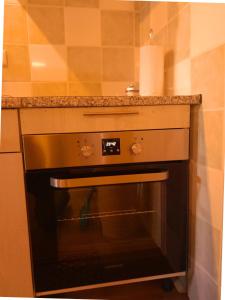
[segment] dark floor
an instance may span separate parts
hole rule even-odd
[[[83,292],[79,292],[61,295],[59,296],[53,296],[61,298],[82,299],[99,299],[120,300],[130,300],[134,299],[143,300],[147,299],[154,300],[187,300],[189,299],[187,295],[178,293],[175,288],[169,292],[165,292],[162,288],[162,281],[153,281],[149,282],[136,284],[113,287],[91,290]]]

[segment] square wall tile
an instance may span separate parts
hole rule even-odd
[[[195,94],[201,93],[203,96],[202,109],[216,109],[224,107],[224,89],[225,67],[225,46],[220,46],[210,51],[200,55],[192,59],[191,64],[192,93]]]
[[[149,29],[151,28],[150,25],[150,2],[148,3],[146,2],[144,7],[140,12],[140,44],[141,46],[150,44],[149,43]]]
[[[140,15],[139,13],[135,13],[135,33],[134,31],[135,37],[135,46],[138,47],[140,46]]]
[[[101,82],[101,48],[99,47],[70,47],[69,46],[67,56],[68,54],[68,68],[69,80],[72,81],[96,82]]]
[[[126,96],[126,89],[130,83],[131,82],[103,82],[102,85],[102,92],[103,96]]]
[[[23,82],[30,81],[30,67],[29,60],[28,47],[24,46],[5,46],[4,48],[7,52],[8,65],[7,67],[3,67],[3,81],[16,81]]]
[[[113,46],[132,46],[134,43],[134,14],[130,12],[122,11],[102,11],[101,14],[102,41],[102,45]]]
[[[2,85],[2,95],[5,95],[15,97],[30,97],[32,96],[31,83],[29,82],[3,82]]]
[[[183,9],[181,13],[179,14],[169,23],[168,28],[168,42],[166,55],[165,59],[165,63],[166,67],[167,67],[171,66],[180,61],[189,57],[190,53],[190,10],[189,6],[188,6]]]
[[[130,11],[134,11],[134,3],[130,1],[112,0],[100,0],[100,8],[104,10],[121,10]]]
[[[62,6],[64,4],[64,0],[28,0],[28,3],[31,4],[43,5],[54,6]]]
[[[73,8],[65,8],[65,32],[66,44],[70,46],[100,46],[101,44],[100,11],[97,9],[92,9],[88,8],[84,9],[80,8]]]
[[[219,294],[220,296],[219,286],[212,277],[211,278],[205,269],[202,267],[194,261],[191,261],[193,267],[191,272],[189,272],[189,278],[188,280],[189,284],[188,289],[188,293],[189,299],[203,300],[219,300],[220,298]]]
[[[193,217],[190,221],[190,226],[193,227],[190,232],[191,236],[190,243],[191,249],[191,257],[194,257],[196,263],[202,267],[213,280],[215,282],[219,283],[220,271],[220,265],[221,259],[220,255],[221,243],[221,231],[214,228],[202,219],[198,217],[190,215]]]
[[[67,83],[65,82],[33,82],[32,85],[32,96],[36,97],[41,96],[66,96],[67,94]]]
[[[7,5],[25,5],[27,2],[27,0],[4,0],[4,4]]]
[[[103,81],[134,81],[134,49],[132,48],[104,48],[103,51]]]
[[[151,27],[149,27],[154,29],[154,33],[157,34],[161,29],[167,25],[168,19],[168,15],[167,17],[168,11],[168,7],[166,7],[170,4],[166,2],[155,2],[151,3],[150,19],[150,23]]]
[[[194,112],[193,119],[193,126],[191,137],[190,154],[193,160],[198,161],[198,163],[205,165],[209,167],[218,169],[223,170],[223,138],[224,114],[223,110],[208,111],[204,111],[200,110],[199,112]]]
[[[166,81],[165,83],[166,89],[173,90],[175,94],[186,95],[190,95],[191,93],[191,63],[190,59],[185,59],[171,67],[166,70],[166,77],[165,75]]]
[[[65,44],[64,31],[64,9],[59,7],[55,7],[33,6],[28,7],[28,30],[29,42],[32,44]]]
[[[194,57],[221,45],[225,43],[225,5],[216,3],[190,3],[191,9],[191,56]]]
[[[164,50],[164,54],[166,54],[167,43],[168,31],[168,26],[165,27],[160,31],[156,34],[155,33],[154,38],[151,42],[150,40],[150,44],[154,45],[158,45],[162,46]]]
[[[27,35],[26,12],[23,6],[15,5],[7,5],[6,7],[5,5],[4,16],[4,43],[7,44],[23,44],[23,45],[27,44],[28,40]]]
[[[134,3],[135,7],[135,10],[138,11],[144,10],[146,7],[150,6],[150,2],[149,4],[150,1],[136,1],[136,3]]]
[[[34,45],[29,46],[31,65],[31,81],[42,81],[44,82],[49,81],[67,81],[67,74],[66,51],[66,46]]]
[[[85,7],[95,8],[99,7],[99,0],[65,0],[66,6],[82,7],[86,8]]]
[[[72,96],[101,96],[102,94],[101,87],[101,83],[89,82],[72,82],[70,83],[69,84],[69,95]]]
[[[180,12],[186,5],[190,5],[188,3],[182,2],[168,2],[167,8],[168,12],[167,11],[168,21],[169,21],[179,13],[180,13]]]
[[[135,82],[139,83],[140,69],[140,49],[139,47],[135,47],[134,49],[135,53],[134,51],[135,55],[134,60],[134,67],[135,71],[134,80]]]
[[[201,218],[213,227],[219,230],[222,230],[222,226],[223,202],[223,171],[205,166],[197,163],[198,162],[191,161],[190,166],[190,210],[192,214]]]

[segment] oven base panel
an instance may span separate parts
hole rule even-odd
[[[61,294],[79,291],[81,291],[93,289],[106,287],[123,285],[135,283],[144,282],[148,281],[161,279],[178,277],[182,277],[186,276],[186,272],[185,271],[183,272],[179,272],[175,273],[165,274],[153,276],[149,276],[137,278],[110,282],[97,284],[85,285],[87,286],[74,287],[62,289],[48,291],[36,292],[34,296],[39,297],[50,295]]]

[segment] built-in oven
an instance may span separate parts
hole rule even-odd
[[[168,130],[156,130],[92,133],[75,133],[36,135],[23,135],[23,142],[28,215],[34,280],[36,295],[38,296],[101,286],[113,285],[169,277],[184,276],[187,268],[188,159],[188,147],[189,134],[188,129],[172,129]]]

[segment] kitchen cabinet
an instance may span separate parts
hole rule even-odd
[[[20,143],[18,119],[18,114],[17,110],[2,110],[2,125],[1,130],[2,137],[0,145],[0,235],[1,239],[0,246],[0,296],[11,297],[33,297],[33,292],[29,241],[26,206],[22,153],[20,153]]]
[[[91,132],[112,131],[135,130],[155,129],[174,128],[190,128],[190,105],[161,105],[159,106],[108,107],[66,108],[30,108],[20,109],[21,128],[22,134],[38,134],[55,133],[78,132]]]
[[[30,254],[28,232],[26,206],[23,176],[22,153],[7,153],[5,154],[0,154],[0,180],[1,184],[0,195],[0,234],[1,238],[0,249],[0,296],[29,297],[33,296],[32,278],[31,271]]]
[[[18,114],[17,110],[11,109],[7,110],[2,110],[1,115],[1,124],[0,153],[9,152],[19,152],[20,150],[20,144],[19,129]]]

